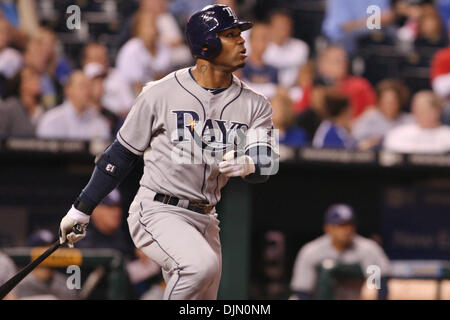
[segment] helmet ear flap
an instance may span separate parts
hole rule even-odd
[[[206,38],[204,44],[202,47],[202,56],[206,59],[212,59],[216,57],[220,52],[222,47],[221,42],[218,36],[213,37]]]

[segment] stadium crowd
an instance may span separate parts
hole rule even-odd
[[[323,10],[320,32],[313,34],[313,42],[298,35],[303,25],[296,14],[308,0],[284,1],[216,1],[233,7],[238,15],[255,21],[254,28],[243,33],[248,55],[246,67],[234,73],[252,88],[268,97],[272,102],[274,127],[279,130],[280,142],[287,149],[304,147],[364,150],[386,150],[403,153],[450,153],[450,0],[317,0]],[[186,19],[193,12],[215,1],[209,0],[178,0],[82,1],[80,30],[65,30],[67,1],[0,0],[0,138],[17,137],[77,140],[112,140],[132,107],[134,99],[147,82],[160,79],[178,68],[194,65],[183,35]],[[103,215],[101,206],[94,215],[94,232],[84,243],[85,247],[103,242],[105,246],[114,247],[134,257],[128,268],[158,279],[155,288],[159,289],[160,276],[152,264],[135,252],[129,253],[130,248],[123,248],[122,234],[116,233],[122,213]],[[371,4],[379,7],[381,28],[369,29],[367,9]],[[84,9],[103,13],[105,17],[104,29],[99,27],[100,23],[85,20]],[[378,68],[383,71],[384,54],[398,62],[399,68],[380,75]],[[11,264],[0,256],[0,263]]]
[[[448,1],[394,0],[330,0],[322,1],[324,12],[321,30],[314,43],[308,43],[295,35],[297,21],[286,2],[269,2],[222,1],[255,21],[255,27],[244,34],[249,57],[246,66],[235,74],[272,100],[274,111],[274,127],[280,131],[280,144],[290,147],[312,146],[316,148],[385,149],[401,152],[449,152],[450,146],[446,141],[450,136],[450,109],[449,28]],[[4,137],[15,136],[61,139],[112,139],[132,106],[134,99],[146,82],[160,79],[177,68],[192,65],[193,61],[183,37],[184,22],[191,12],[213,1],[192,1],[142,0],[128,3],[126,12],[120,16],[117,41],[109,44],[93,33],[81,42],[82,48],[74,54],[68,40],[46,23],[42,13],[49,10],[40,2],[2,1],[0,25],[0,135]],[[372,45],[387,46],[410,64],[427,69],[427,84],[421,87],[407,85],[416,76],[388,75],[384,79],[370,72],[371,61],[364,61],[364,49]],[[370,30],[367,26],[368,16],[366,9],[375,4],[380,10],[381,29]],[[56,3],[46,0],[47,6]],[[107,0],[101,10],[107,8]]]

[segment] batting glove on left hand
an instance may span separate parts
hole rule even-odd
[[[219,172],[229,177],[237,177],[239,176],[244,177],[255,172],[256,168],[254,162],[252,158],[246,155],[241,156],[233,159],[235,153],[236,152],[232,151],[228,153],[223,156],[224,161],[219,163]]]
[[[60,243],[63,244],[67,241],[68,246],[73,249],[74,245],[73,244],[84,238],[86,234],[86,228],[90,220],[90,216],[83,213],[72,206],[71,208],[61,221],[60,226]],[[82,230],[78,233],[73,232],[73,228],[76,224],[80,225]]]

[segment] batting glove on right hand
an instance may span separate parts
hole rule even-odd
[[[86,233],[86,228],[88,224],[90,219],[89,215],[85,214],[72,206],[68,212],[62,219],[60,225],[60,234],[59,236],[60,244],[64,244],[67,239],[67,244],[70,248],[74,248],[74,243],[79,241],[85,237]],[[81,226],[81,233],[75,233],[72,228],[77,224]]]

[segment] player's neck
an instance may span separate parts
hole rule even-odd
[[[192,73],[195,81],[201,86],[207,88],[226,88],[230,86],[232,79],[232,72],[224,70],[212,64],[207,61],[202,60],[198,60],[196,66],[192,69]]]

